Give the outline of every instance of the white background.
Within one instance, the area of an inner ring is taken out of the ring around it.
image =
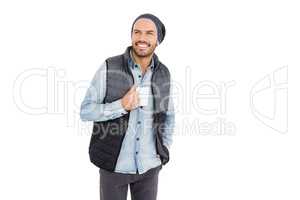
[[[99,178],[98,169],[89,162],[88,153],[91,123],[80,122],[78,110],[87,87],[95,72],[105,58],[122,53],[130,43],[130,30],[133,20],[141,13],[149,12],[158,16],[166,24],[166,38],[156,51],[161,61],[169,67],[174,82],[180,89],[174,91],[176,107],[176,128],[170,153],[171,161],[160,171],[158,199],[194,199],[215,200],[226,199],[230,200],[275,199],[295,200],[300,198],[300,153],[299,118],[299,78],[300,32],[299,27],[300,7],[296,1],[164,1],[70,1],[64,0],[40,1],[36,0],[20,1],[13,0],[0,2],[1,123],[0,154],[0,199],[73,199],[99,199]],[[202,109],[213,110],[211,114],[205,113],[195,107],[195,98]],[[230,82],[234,84],[225,90],[223,85]],[[256,85],[264,89],[258,91]],[[202,97],[196,92],[198,87]]]

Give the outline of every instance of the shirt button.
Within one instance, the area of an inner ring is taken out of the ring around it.
[[[136,151],[136,154],[138,154],[138,151]]]
[[[139,138],[136,138],[137,141],[139,141]]]
[[[138,124],[141,124],[141,121],[138,121]]]
[[[140,78],[141,78],[141,75],[137,76]]]
[[[138,66],[136,63],[135,65],[136,69]]]
[[[143,108],[143,106],[140,106],[140,108]]]

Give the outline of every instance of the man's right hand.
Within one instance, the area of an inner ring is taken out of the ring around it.
[[[127,111],[129,111],[135,109],[137,107],[138,107],[140,99],[139,101],[139,97],[138,92],[136,89],[137,88],[136,85],[133,85],[127,93],[122,97],[121,101],[123,108]]]

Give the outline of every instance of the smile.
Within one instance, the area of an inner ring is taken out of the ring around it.
[[[147,48],[149,46],[146,44],[142,43],[138,43],[137,46],[143,48]]]

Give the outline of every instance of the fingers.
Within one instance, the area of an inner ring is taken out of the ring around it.
[[[135,84],[130,88],[130,92],[132,92],[136,91],[137,87]]]
[[[138,107],[139,103],[139,93],[137,89],[136,85],[134,85],[133,96],[133,106],[134,108]]]
[[[129,90],[126,96],[127,96],[128,101],[131,109],[129,110],[137,108],[140,102],[138,88],[136,85],[133,85]]]

